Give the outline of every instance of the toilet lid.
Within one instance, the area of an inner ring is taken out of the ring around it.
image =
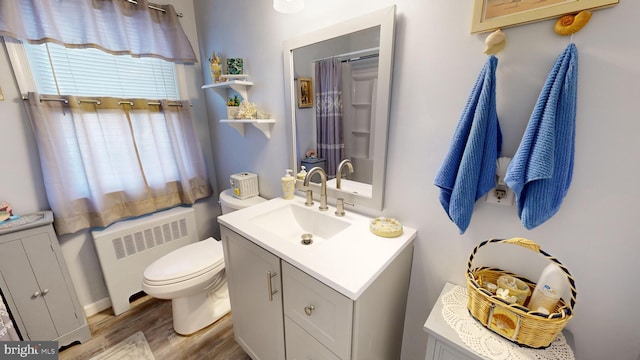
[[[145,269],[144,274],[145,281],[158,285],[163,285],[187,280],[195,277],[212,270],[220,271],[224,266],[224,258],[222,244],[213,238],[210,238],[184,246],[173,251],[156,260]]]
[[[220,201],[224,203],[228,206],[233,209],[241,209],[250,206],[258,204],[267,200],[259,196],[256,196],[249,198],[243,200],[238,198],[233,195],[233,189],[228,189],[223,191],[220,195]]]

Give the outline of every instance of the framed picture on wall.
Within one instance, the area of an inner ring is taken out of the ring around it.
[[[471,29],[471,33],[476,33],[497,30],[495,29],[511,26],[544,20],[589,9],[589,10],[616,5],[620,0],[474,0],[474,5]]]
[[[298,77],[297,82],[297,88],[298,108],[308,108],[313,106],[313,102],[312,79],[309,77]]]

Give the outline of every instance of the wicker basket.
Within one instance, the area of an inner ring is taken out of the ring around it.
[[[565,266],[552,256],[543,251],[536,242],[522,238],[512,238],[510,239],[493,239],[484,241],[475,248],[469,258],[466,279],[468,291],[468,308],[472,316],[484,326],[511,341],[518,344],[533,348],[545,348],[549,346],[572,317],[577,294],[574,280]],[[475,255],[481,247],[493,243],[501,243],[518,245],[540,254],[559,266],[566,275],[568,280],[571,294],[570,305],[561,299],[553,313],[546,315],[516,304],[509,304],[481,286],[490,282],[496,285],[498,277],[505,275],[513,276],[527,283],[533,293],[536,284],[523,277],[500,269],[487,267],[471,267]]]

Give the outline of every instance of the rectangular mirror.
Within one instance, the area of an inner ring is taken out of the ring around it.
[[[358,205],[381,211],[383,206],[387,140],[392,73],[395,24],[395,5],[339,24],[285,41],[283,50],[287,113],[291,133],[290,154],[290,165],[297,173],[303,165],[307,171],[314,166],[323,167],[328,176],[327,191],[330,198],[341,197]],[[338,164],[345,159],[351,160],[354,171],[350,174],[344,173],[341,189],[337,189],[335,176]]]

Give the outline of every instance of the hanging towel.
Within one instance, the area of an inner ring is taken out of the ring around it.
[[[572,181],[575,144],[575,127],[578,65],[577,49],[572,42],[557,59],[548,77],[534,108],[520,145],[507,170],[505,182],[516,194],[519,216],[526,229],[532,229],[548,220],[558,211]]]
[[[475,202],[495,186],[496,166],[496,161],[501,151],[502,139],[496,110],[495,87],[495,75],[498,59],[492,55],[487,60],[477,80],[464,108],[453,136],[449,150],[433,183],[440,188],[440,202],[451,220],[458,226],[461,234],[465,232],[470,222]]]

